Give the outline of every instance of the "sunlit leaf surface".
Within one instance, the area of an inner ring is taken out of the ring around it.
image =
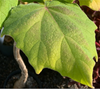
[[[8,14],[8,13],[11,9],[13,7],[17,5],[18,1],[19,0],[0,0],[0,27],[1,27]]]
[[[17,43],[17,47],[21,49],[26,55],[28,58],[30,63],[34,68],[37,74],[41,72],[43,68],[49,68],[57,71],[63,76],[67,76],[71,78],[76,81],[89,86],[92,87],[92,78],[93,68],[95,64],[93,57],[97,57],[96,49],[95,44],[95,29],[97,28],[93,22],[88,19],[88,18],[81,9],[77,5],[73,4],[66,4],[66,5],[60,2],[56,1],[51,1],[53,2],[46,2],[46,4],[45,5],[41,5],[32,3],[27,5],[21,5],[13,9],[9,18],[6,20],[4,30],[2,34],[2,35],[6,34],[12,36],[16,42]]]

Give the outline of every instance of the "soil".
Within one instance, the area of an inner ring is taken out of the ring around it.
[[[25,88],[38,88],[38,84],[37,83],[32,76],[29,76],[25,85]],[[12,76],[9,80],[6,86],[6,88],[13,88],[15,82],[20,78],[21,74],[17,74],[17,75]]]

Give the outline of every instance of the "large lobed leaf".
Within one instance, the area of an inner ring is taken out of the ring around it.
[[[100,0],[79,0],[81,6],[84,5],[88,6],[89,7],[94,10],[98,10],[96,11],[100,10]]]
[[[0,27],[1,27],[4,21],[8,15],[8,14],[12,7],[17,6],[18,2],[18,0],[0,0]]]
[[[76,81],[89,86],[92,87],[92,78],[93,68],[95,64],[93,57],[96,57],[97,60],[97,55],[95,45],[95,34],[94,32],[96,28],[97,28],[93,22],[88,19],[88,18],[81,10],[77,5],[73,4],[66,4],[66,5],[60,2],[56,1],[51,1],[53,2],[48,2],[47,1],[45,5],[34,4],[34,3],[26,5],[22,5],[18,6],[11,11],[11,15],[9,17],[6,21],[4,27],[5,28],[2,34],[2,35],[6,34],[12,36],[16,42],[17,43],[17,47],[21,49],[26,55],[28,58],[31,65],[35,68],[37,74],[41,72],[43,68],[49,68],[57,71],[63,76],[67,76],[71,78]]]

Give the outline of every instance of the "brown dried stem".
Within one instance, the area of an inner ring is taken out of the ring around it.
[[[27,80],[28,76],[28,71],[23,61],[21,56],[20,55],[20,48],[19,50],[16,46],[16,43],[14,42],[13,50],[14,54],[14,57],[18,64],[20,69],[21,69],[21,75],[20,79],[15,82],[14,87],[15,88],[21,88],[25,87],[25,84]]]

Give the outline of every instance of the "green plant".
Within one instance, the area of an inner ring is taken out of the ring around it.
[[[17,4],[18,0],[8,0],[10,1],[6,0],[1,0],[0,3],[0,27],[2,27],[2,25],[5,19],[7,18],[8,14],[12,7],[17,6]]]
[[[71,0],[69,3],[70,0],[45,0],[44,4],[39,4],[41,0],[39,0],[39,3],[30,3],[26,5],[19,5],[17,6],[12,8],[8,15],[8,11],[7,11],[5,16],[3,20],[0,24],[1,28],[4,24],[4,29],[2,33],[2,37],[4,35],[9,35],[13,37],[17,45],[16,46],[24,52],[28,58],[30,63],[34,68],[37,74],[41,72],[43,68],[49,68],[57,71],[63,76],[67,76],[71,78],[76,81],[89,86],[89,87],[93,87],[92,84],[92,80],[93,68],[95,64],[95,62],[92,57],[95,57],[97,62],[97,58],[98,60],[95,44],[95,34],[94,32],[97,27],[96,26],[85,14],[80,8],[77,4],[75,4],[71,3],[75,0]],[[1,5],[0,6],[3,7],[2,4],[4,0],[2,0],[1,2],[0,0]],[[13,5],[15,6],[18,1],[16,0]],[[32,2],[37,1],[35,0],[31,0]],[[27,1],[28,3],[28,0],[21,0],[23,1]],[[4,13],[1,11],[0,9],[0,13]],[[5,23],[2,25],[3,21]],[[7,17],[6,21],[5,17]],[[12,3],[13,0],[11,0]],[[81,3],[82,0],[80,0]],[[9,4],[10,3],[6,4],[9,5]]]
[[[93,9],[94,10],[100,10],[100,0],[79,0],[80,2],[81,7],[83,5],[85,5]]]

